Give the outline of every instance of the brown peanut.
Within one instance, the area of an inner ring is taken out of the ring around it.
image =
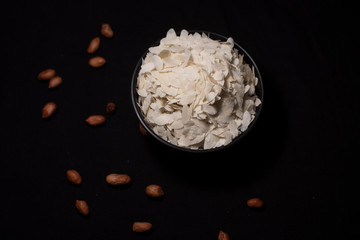
[[[106,182],[111,185],[123,185],[128,184],[131,180],[130,176],[129,176],[126,174],[117,174],[113,173],[106,176]]]
[[[41,81],[45,81],[49,80],[53,77],[54,77],[56,73],[54,69],[47,69],[43,71],[38,74],[38,79]]]
[[[81,176],[80,175],[76,170],[70,169],[69,171],[68,169],[66,173],[68,181],[72,183],[73,184],[77,185],[81,184],[82,180]]]
[[[91,40],[87,50],[87,52],[91,54],[96,52],[99,49],[100,45],[100,37],[96,37]]]
[[[87,202],[83,200],[76,200],[75,205],[75,206],[79,213],[81,213],[83,215],[87,216],[89,213],[89,208]]]
[[[87,123],[91,126],[97,126],[105,123],[106,119],[104,116],[100,115],[93,115],[89,116],[86,120]]]
[[[103,57],[97,56],[96,57],[90,58],[89,62],[88,62],[91,67],[98,68],[103,66],[106,62],[106,61]]]
[[[105,23],[103,25],[102,23],[101,30],[101,34],[106,37],[108,38],[112,38],[114,35],[114,33],[109,24]]]
[[[49,82],[48,88],[50,89],[55,88],[61,84],[62,82],[62,78],[59,76],[55,76],[51,78]]]
[[[218,239],[219,240],[230,240],[230,238],[228,234],[227,233],[220,230],[219,232]]]
[[[151,184],[146,187],[145,192],[148,196],[153,197],[155,198],[160,197],[164,195],[164,191],[162,189],[159,185]]]
[[[247,205],[252,208],[261,208],[263,205],[263,201],[261,199],[257,198],[251,198],[253,199],[249,199],[247,202]]]
[[[48,103],[43,107],[42,112],[42,117],[43,119],[48,118],[53,115],[57,108],[56,104],[54,102],[50,102]]]
[[[149,231],[152,227],[152,224],[148,222],[134,222],[133,225],[133,231],[135,232],[142,233],[140,232],[145,232]]]
[[[139,123],[139,129],[141,134],[148,137],[149,135],[149,134],[144,128],[141,123],[140,125]]]
[[[108,114],[114,114],[116,110],[116,106],[115,103],[111,102],[109,102],[108,104],[107,102],[106,111]]]

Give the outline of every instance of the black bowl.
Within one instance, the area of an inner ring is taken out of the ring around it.
[[[255,88],[255,92],[257,96],[261,101],[261,103],[256,109],[255,117],[246,130],[233,139],[229,144],[215,148],[203,150],[204,149],[191,149],[178,146],[166,141],[157,135],[151,128],[144,119],[144,117],[140,108],[137,103],[138,103],[138,95],[136,90],[137,84],[137,78],[144,58],[149,51],[145,51],[141,58],[139,60],[133,73],[131,85],[131,93],[132,103],[137,116],[139,118],[140,122],[148,133],[149,133],[156,139],[163,144],[174,149],[187,152],[201,153],[205,153],[209,152],[218,151],[231,146],[245,137],[250,131],[254,126],[259,117],[263,105],[264,99],[264,95],[263,84],[261,76],[257,66],[253,60],[247,52],[238,44],[234,41],[234,46],[238,51],[239,54],[244,55],[243,58],[244,62],[255,69],[255,75],[258,79],[258,83]],[[212,39],[222,41],[226,41],[228,38],[219,34],[206,31],[189,30],[189,34],[200,33],[204,33]],[[160,40],[159,40],[149,47],[157,46],[160,44]],[[177,32],[178,37],[180,32]]]

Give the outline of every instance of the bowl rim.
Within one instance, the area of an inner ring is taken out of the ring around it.
[[[197,153],[206,153],[218,151],[228,148],[238,142],[246,136],[253,128],[255,124],[258,120],[263,107],[264,101],[264,87],[261,75],[259,70],[253,58],[249,55],[245,49],[241,47],[238,43],[234,41],[234,45],[238,49],[239,53],[249,60],[251,62],[246,62],[250,67],[254,67],[255,71],[255,75],[258,79],[258,83],[256,87],[256,92],[258,97],[260,96],[261,104],[256,108],[255,117],[246,130],[234,138],[229,144],[214,148],[208,149],[193,149],[181,147],[173,144],[163,139],[159,136],[149,127],[142,114],[141,110],[137,104],[137,97],[138,95],[136,91],[138,73],[140,69],[142,62],[146,55],[149,51],[149,48],[144,52],[138,61],[135,67],[134,71],[132,75],[131,86],[131,98],[133,107],[138,118],[140,122],[145,129],[149,134],[160,142],[171,148],[184,152]],[[226,37],[220,34],[209,31],[199,30],[186,30],[190,34],[198,33],[200,34],[205,33],[208,37],[214,36],[218,38],[214,40],[226,41],[230,37]],[[150,47],[159,45],[161,39],[153,43]],[[179,36],[180,30],[175,33]]]

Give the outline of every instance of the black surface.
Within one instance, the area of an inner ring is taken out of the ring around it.
[[[354,61],[359,49],[354,38],[358,29],[356,22],[357,9],[344,1],[334,4],[327,1],[307,3],[300,1],[237,1],[237,4],[226,1],[209,2],[205,1],[170,1],[165,4],[155,1],[125,3],[98,1],[74,2],[54,1],[38,4],[31,1],[19,1],[1,9],[5,18],[2,29],[4,70],[1,79],[0,189],[1,193],[0,216],[0,239],[216,239],[220,229],[229,233],[232,239],[352,239],[354,230],[359,229],[358,180],[355,164],[358,160],[359,130],[358,63]],[[261,72],[265,87],[266,104],[256,127],[243,141],[222,152],[202,155],[183,153],[164,147],[142,136],[138,130],[138,121],[131,104],[130,91],[131,76],[138,59],[148,46],[163,36],[171,26],[175,29],[201,29],[232,37],[253,57]],[[90,56],[86,51],[89,41],[100,34],[100,25],[105,22],[110,23],[116,35],[111,40],[101,37],[101,49],[95,54],[106,58],[109,62],[102,69],[91,69],[87,63]],[[53,67],[64,80],[59,89],[47,90],[47,84],[37,81],[37,75],[42,69]],[[128,173],[133,180],[130,186],[118,189],[110,188],[105,181],[105,176],[111,172]],[[167,196],[157,202],[144,195],[145,187],[153,182],[162,186]],[[154,230],[145,236],[132,233],[131,228],[133,221],[149,221],[153,223]],[[66,182],[65,171],[70,168],[78,169],[83,178],[83,185],[75,187]],[[91,114],[104,114],[108,117],[106,125],[96,128],[87,127],[85,119]],[[47,101],[57,102],[58,110],[52,119],[41,120],[41,109]],[[76,213],[74,205],[76,198],[88,201],[91,213],[87,219]],[[264,200],[265,208],[254,212],[246,206],[246,200],[256,196]],[[116,114],[111,117],[106,115],[105,108],[108,101],[114,101],[118,107]]]

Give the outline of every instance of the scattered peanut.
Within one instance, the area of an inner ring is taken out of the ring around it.
[[[160,197],[164,195],[164,193],[162,189],[159,185],[151,184],[146,187],[145,192],[148,196],[153,197],[155,198]]]
[[[105,123],[106,119],[104,116],[100,115],[93,115],[89,116],[86,120],[87,123],[91,126],[97,126]]]
[[[42,112],[42,118],[45,119],[43,118],[48,118],[53,115],[57,108],[56,104],[54,102],[50,102],[48,103],[43,107]]]
[[[87,216],[89,213],[89,208],[87,202],[83,200],[76,200],[75,205],[75,206],[79,213],[81,213],[83,215]]]
[[[54,69],[47,69],[43,71],[38,74],[38,79],[41,81],[45,81],[49,80],[53,77],[54,77],[56,73]]]
[[[257,198],[251,198],[253,199],[249,199],[247,202],[247,205],[252,208],[261,208],[263,205],[263,201],[261,199]]]
[[[106,62],[106,61],[103,57],[97,56],[96,57],[90,58],[89,62],[88,62],[91,67],[98,68],[103,66]]]
[[[149,134],[144,128],[140,122],[139,127],[140,133],[145,136],[149,136]]]
[[[62,78],[59,76],[55,76],[51,78],[49,82],[48,88],[50,89],[58,87],[62,82]]]
[[[96,37],[91,40],[87,50],[87,52],[91,54],[96,52],[99,49],[100,45],[100,37]]]
[[[80,175],[76,170],[70,169],[69,171],[68,169],[66,173],[68,181],[72,183],[73,184],[77,185],[81,184],[82,180],[81,176]]]
[[[117,174],[113,173],[106,176],[106,182],[111,185],[123,185],[128,184],[131,180],[130,176],[129,176],[126,174]]]
[[[114,114],[116,110],[116,106],[115,103],[111,102],[109,102],[108,104],[107,102],[106,111],[108,114]]]
[[[220,230],[218,237],[218,240],[230,240],[230,238],[228,234],[227,233]]]
[[[134,222],[133,225],[133,231],[135,232],[139,232],[139,233],[143,232],[147,232],[148,231],[152,228],[152,224],[148,222]]]
[[[101,29],[101,34],[106,37],[108,38],[112,38],[114,35],[114,33],[109,24],[105,23],[106,24],[102,24]]]

